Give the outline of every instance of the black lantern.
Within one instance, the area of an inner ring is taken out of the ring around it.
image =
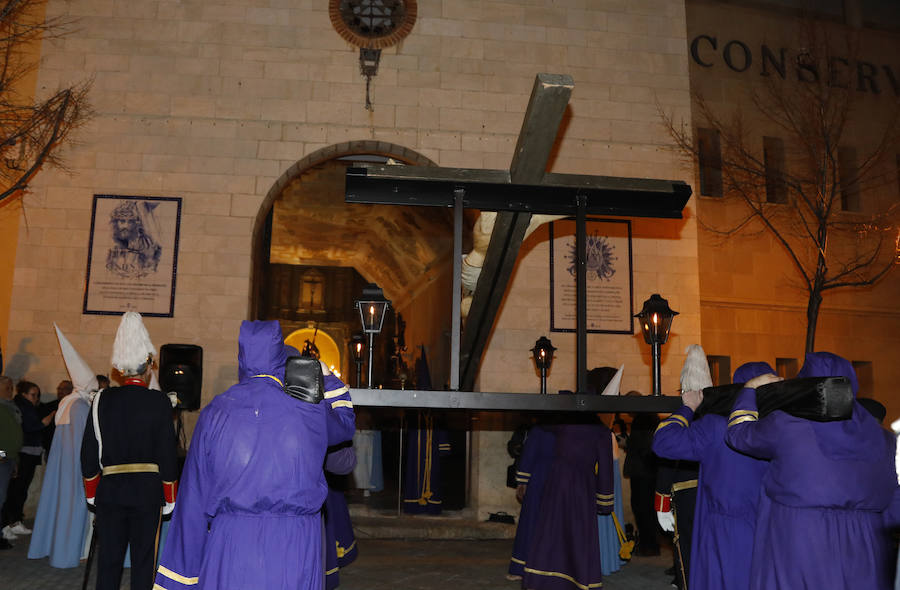
[[[381,288],[374,283],[369,283],[363,290],[362,295],[355,305],[359,311],[363,330],[368,336],[368,376],[367,387],[372,388],[372,367],[374,335],[381,332],[385,316],[390,303],[384,296]]]
[[[547,373],[552,362],[554,353],[556,349],[548,338],[541,336],[536,342],[532,352],[535,363],[540,372],[541,380],[541,394],[546,394],[546,379]]]
[[[361,379],[362,365],[364,361],[364,354],[366,346],[364,334],[356,333],[350,338],[349,345],[351,358],[355,365],[356,371],[356,386],[358,389],[361,385]]]
[[[654,294],[644,302],[642,311],[634,316],[639,319],[645,342],[651,345],[653,380],[653,395],[661,395],[660,366],[660,346],[667,341],[673,318],[679,313],[669,308],[668,302],[658,294]]]

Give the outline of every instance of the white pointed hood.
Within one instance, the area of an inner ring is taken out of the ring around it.
[[[99,388],[95,374],[72,345],[57,325],[54,325],[65,364],[73,385],[73,393],[66,397],[60,402],[55,419],[56,425],[69,423],[69,410],[71,403],[78,399],[82,399],[90,403],[93,394]]]
[[[620,395],[620,387],[625,365],[621,365],[616,373],[609,382],[601,393],[601,395]]]

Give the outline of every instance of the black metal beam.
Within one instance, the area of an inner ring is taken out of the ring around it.
[[[509,171],[495,170],[378,165],[367,167],[350,167],[346,173],[346,202],[359,203],[452,207],[454,203],[454,190],[464,189],[463,207],[489,211],[516,211],[537,214],[558,214],[576,216],[578,207],[577,200],[581,194],[586,198],[586,214],[594,215],[664,218],[681,218],[683,209],[691,195],[691,186],[681,181],[623,178],[566,174],[544,173],[538,184],[519,184],[511,181]]]
[[[354,406],[363,407],[463,410],[487,410],[498,411],[511,410],[561,412],[578,411],[611,413],[620,412],[645,412],[668,413],[675,411],[682,405],[680,396],[610,396],[588,395],[546,395],[522,393],[507,393],[448,391],[390,390],[385,389],[350,389]]]

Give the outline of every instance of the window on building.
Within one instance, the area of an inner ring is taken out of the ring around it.
[[[700,182],[700,194],[704,196],[723,197],[722,168],[720,138],[718,132],[712,129],[698,128],[697,133],[697,140]]]
[[[787,203],[787,193],[784,179],[785,159],[784,143],[782,139],[771,137],[763,137],[763,144],[766,190],[766,201],[772,203]]]
[[[857,156],[855,148],[849,147],[840,147],[838,150],[838,172],[840,180],[841,210],[855,212],[861,211],[861,207],[859,189],[857,178],[859,171],[857,160]]]
[[[797,359],[793,358],[776,358],[776,374],[785,379],[789,379],[794,377],[797,375],[799,368]]]
[[[707,358],[713,383],[717,386],[731,383],[731,364],[729,356],[708,355]]]
[[[852,361],[852,365],[856,374],[859,386],[858,397],[872,397],[874,394],[874,373],[871,361]]]

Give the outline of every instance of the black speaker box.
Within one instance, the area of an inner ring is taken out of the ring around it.
[[[159,381],[163,392],[176,392],[178,400],[177,408],[185,410],[196,410],[200,408],[201,402],[202,378],[202,347],[189,344],[165,344],[160,347],[159,372]]]

